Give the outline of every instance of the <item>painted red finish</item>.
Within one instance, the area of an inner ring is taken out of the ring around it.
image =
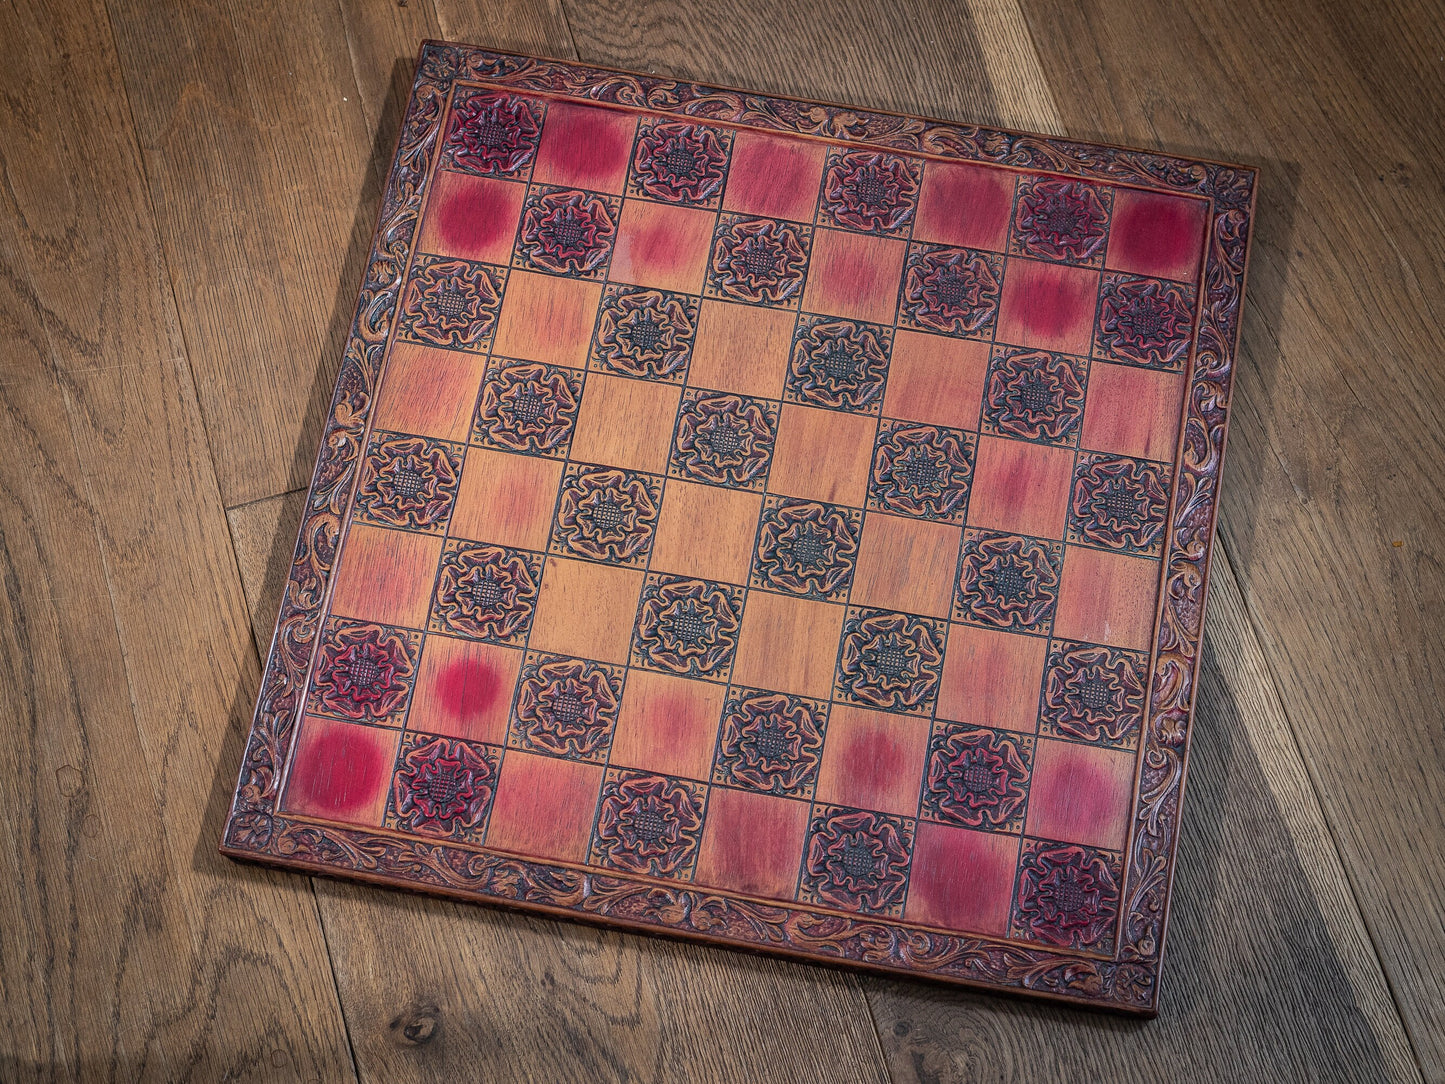
[[[1020,259],[1009,263],[1002,291],[997,337],[1000,342],[1077,355],[1088,355],[1100,278],[1097,271],[1067,265]]]
[[[1106,267],[1146,276],[1189,282],[1196,282],[1201,261],[1201,242],[1207,219],[1208,207],[1202,200],[1121,188],[1115,198],[1110,239],[1106,259]]]
[[[308,715],[301,729],[294,765],[289,777],[284,805],[289,811],[353,824],[380,825],[397,747],[397,734],[393,731]]]

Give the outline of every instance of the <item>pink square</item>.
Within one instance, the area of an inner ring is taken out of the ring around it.
[[[600,766],[530,754],[513,749],[506,751],[486,839],[487,847],[533,856],[577,862],[583,862],[604,770]]]
[[[1131,813],[1136,754],[1041,738],[1036,747],[1029,797],[1027,832],[1028,836],[1121,851],[1125,845]]]
[[[983,436],[979,440],[967,518],[968,525],[1048,539],[1062,539],[1073,473],[1074,453],[1069,449]]]
[[[826,149],[822,143],[740,129],[735,139],[723,206],[724,210],[811,223],[817,201]]]
[[[908,816],[916,816],[929,735],[927,721],[894,714],[861,709],[835,704],[830,711],[824,751],[816,788],[817,801]]]
[[[952,930],[1003,936],[1006,930],[1019,848],[1018,836],[948,827],[924,821],[917,825],[905,919],[914,922]]]
[[[1204,200],[1122,188],[1116,190],[1105,267],[1146,276],[1193,283],[1197,281],[1208,205]]]
[[[1184,374],[1163,372],[1096,361],[1091,362],[1086,403],[1080,442],[1085,449],[1115,453],[1165,462],[1174,460],[1179,430],[1185,383]]]
[[[795,893],[810,810],[806,802],[714,786],[710,791],[704,832],[694,882],[775,899],[791,900]]]
[[[288,811],[353,824],[379,826],[382,822],[400,735],[399,731],[309,716],[303,718],[288,778],[284,807]]]
[[[1000,342],[1086,356],[1091,342],[1100,278],[1098,271],[1059,264],[1013,258],[1006,264],[996,339]]]
[[[446,171],[437,171],[418,243],[418,251],[504,265],[509,262],[527,186],[517,182],[473,176]]]
[[[609,278],[614,281],[694,294],[701,291],[716,215],[713,211],[631,199],[624,202]]]
[[[1014,192],[1014,174],[1002,169],[967,164],[930,161],[926,164],[913,238],[920,241],[1003,252],[1005,248]]]
[[[886,324],[892,323],[895,315],[906,244],[902,241],[837,230],[820,228],[814,233],[811,263],[803,306],[805,311]]]
[[[615,194],[622,194],[636,126],[634,114],[592,106],[557,102],[549,106],[533,176],[537,182]]]

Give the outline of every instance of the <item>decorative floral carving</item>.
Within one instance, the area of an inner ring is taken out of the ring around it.
[[[373,435],[355,501],[357,519],[392,527],[435,532],[444,530],[455,500],[462,464],[461,452],[455,446],[421,437],[405,436],[378,432]]]
[[[578,190],[534,187],[527,197],[523,211],[514,261],[517,266],[549,273],[587,278],[601,278],[605,273],[616,237],[620,200]]]
[[[1106,274],[1100,296],[1096,351],[1107,357],[1140,365],[1173,371],[1181,370],[1187,359],[1193,328],[1194,290],[1183,284],[1116,274]]]
[[[954,523],[963,522],[971,485],[976,438],[960,430],[936,426],[885,420],[880,427],[875,446],[869,484],[868,508]]]
[[[529,362],[513,362],[498,358],[490,364],[482,390],[473,430],[473,440],[480,444],[510,452],[556,456],[565,456],[576,423],[582,392],[582,376],[574,370]]]
[[[398,766],[392,782],[391,804],[386,824],[397,831],[479,841],[495,794],[501,756],[496,750],[483,744],[424,734],[409,734],[403,741]]]
[[[763,487],[771,461],[778,421],[776,406],[765,401],[732,394],[690,389],[683,395],[670,455],[670,472],[675,476],[717,485],[758,490]]]
[[[995,346],[989,368],[984,400],[983,423],[986,431],[1060,444],[1076,442],[1084,411],[1088,363],[1082,359],[1035,350]]]
[[[997,317],[1004,258],[995,254],[944,246],[914,244],[910,249],[905,274],[899,318],[900,325],[957,336],[988,337]]]
[[[867,150],[834,150],[830,151],[824,177],[818,215],[819,222],[856,230],[887,235],[905,234],[911,224],[918,196],[923,162],[917,159]]]
[[[698,317],[699,303],[695,298],[640,287],[609,285],[605,289],[590,353],[591,368],[635,377],[679,381],[684,380],[692,350]]]
[[[589,855],[589,863],[646,875],[684,879],[690,879],[700,843],[707,789],[704,784],[636,771],[610,769],[603,784]]]
[[[1145,709],[1147,662],[1144,655],[1108,647],[1054,640],[1048,659],[1040,717],[1040,732],[1066,738],[1107,745],[1133,745],[1137,740]]]
[[[433,630],[503,644],[519,645],[525,640],[535,610],[541,575],[541,560],[538,556],[498,546],[452,539],[445,544],[436,583],[429,627]]]
[[[801,295],[806,275],[812,240],[811,228],[780,220],[721,215],[713,240],[705,292],[711,296],[764,305],[795,307]]]
[[[1054,178],[1025,178],[1019,182],[1009,252],[1044,259],[1096,266],[1103,263],[1112,198],[1112,188]]]
[[[512,746],[575,759],[600,762],[606,759],[618,717],[623,687],[622,668],[569,657],[529,652],[521,676],[512,713],[509,742]]]
[[[786,398],[815,405],[858,412],[877,413],[882,400],[892,342],[892,329],[856,321],[806,315],[799,322],[792,345],[785,394]]]
[[[1045,632],[1052,621],[1057,600],[1062,558],[1061,544],[1024,537],[969,529],[965,531],[954,611],[954,619],[1004,629],[1016,629],[1031,632]]]
[[[835,688],[835,698],[891,711],[924,714],[930,711],[938,689],[943,658],[944,622],[891,611],[850,608],[844,625]]]
[[[1033,737],[974,727],[935,723],[931,737],[922,798],[922,815],[929,820],[987,830],[1018,832],[1022,830],[1034,741]]]
[[[821,503],[768,496],[760,522],[750,584],[812,598],[835,600],[845,597],[851,585],[861,533],[862,517],[857,511]]]
[[[513,176],[524,172],[531,163],[536,151],[542,124],[543,108],[540,102],[488,91],[457,94],[453,106],[449,130],[442,154],[445,167],[481,175]]]
[[[1121,876],[1120,859],[1115,855],[1083,846],[1026,840],[1021,858],[1016,896],[1011,921],[1011,933],[1016,937],[1108,955],[1113,952],[1115,926],[1118,914]]]
[[[413,684],[421,643],[421,634],[380,625],[333,618],[329,621],[320,647],[307,705],[309,711],[361,722],[400,725]]]
[[[641,599],[632,648],[633,664],[678,674],[724,680],[731,664],[740,623],[744,594],[743,589],[710,581],[649,574]]]
[[[1070,502],[1068,536],[1070,540],[1136,553],[1157,554],[1162,548],[1168,505],[1169,472],[1167,465],[1132,458],[1092,453],[1081,455],[1075,470]]]
[[[806,844],[799,898],[806,901],[864,913],[900,916],[903,908],[914,834],[913,819],[858,809],[824,806],[815,808]]]
[[[780,693],[738,688],[732,690],[724,709],[712,777],[713,782],[784,796],[807,797],[812,793],[821,759],[828,712],[828,703]]]
[[[628,192],[669,202],[714,207],[721,198],[733,133],[729,130],[688,123],[664,121],[642,124],[636,141],[628,184]]]
[[[638,565],[645,563],[654,536],[661,500],[661,481],[653,476],[611,468],[570,464],[563,478],[551,540],[552,552],[611,563]]]
[[[432,256],[419,256],[414,266],[401,312],[399,331],[401,337],[425,344],[469,351],[484,351],[490,343],[501,304],[501,294],[506,272],[486,265],[463,260]]]

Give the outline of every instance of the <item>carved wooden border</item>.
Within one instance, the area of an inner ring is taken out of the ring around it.
[[[737,946],[1064,999],[1145,1014],[1156,1011],[1211,554],[1257,176],[1245,167],[750,93],[428,41],[421,53],[330,409],[221,849],[229,855]],[[1209,198],[1210,229],[1164,568],[1150,697],[1127,858],[1118,949],[1110,959],[927,930],[903,922],[834,913],[502,855],[476,848],[278,815],[276,804],[347,505],[362,455],[365,429],[409,258],[427,174],[452,85],[459,79],[944,157],[1039,170]]]

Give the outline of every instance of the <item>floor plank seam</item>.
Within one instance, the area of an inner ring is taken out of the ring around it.
[[[360,1083],[361,1079],[349,1019],[342,1001],[339,980],[336,971],[335,959],[329,944],[329,935],[321,910],[316,877],[308,877],[308,881],[311,889],[315,917],[320,931],[336,998],[336,1003],[346,1041],[352,1074],[352,1079]]]

